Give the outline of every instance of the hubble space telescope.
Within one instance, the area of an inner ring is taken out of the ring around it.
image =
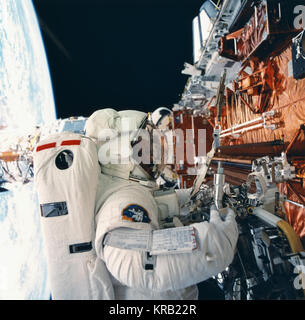
[[[206,168],[200,171],[198,176],[191,174],[195,165],[176,166],[180,188],[193,187],[192,200],[192,213],[194,220],[201,216],[208,216],[209,204],[214,202],[219,209],[229,206],[236,211],[240,234],[235,259],[229,268],[219,276],[218,280],[228,299],[294,299],[303,298],[305,286],[304,278],[305,192],[304,176],[305,160],[305,89],[305,1],[257,0],[208,1],[204,2],[193,22],[194,60],[192,65],[186,63],[183,73],[189,75],[182,98],[173,108],[171,127],[194,130],[205,129],[207,134],[207,156],[203,163]],[[198,155],[198,145],[194,145],[194,155]]]

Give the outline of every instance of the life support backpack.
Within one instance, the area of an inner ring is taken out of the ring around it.
[[[114,299],[112,284],[104,262],[97,258],[94,247],[95,233],[95,208],[96,196],[99,186],[100,167],[95,143],[87,137],[78,134],[64,132],[52,136],[38,144],[34,153],[34,166],[35,186],[38,194],[41,216],[41,222],[48,269],[48,275],[53,299]]]

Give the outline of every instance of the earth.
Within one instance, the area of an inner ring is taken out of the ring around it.
[[[41,126],[56,120],[56,112],[49,70],[42,37],[34,7],[31,0],[6,0],[0,2],[0,133],[19,135],[26,134],[37,125]],[[0,299],[50,299],[50,293],[47,276],[47,269],[40,224],[40,210],[33,182],[25,184],[17,183],[12,184],[8,192],[0,192],[0,199]]]

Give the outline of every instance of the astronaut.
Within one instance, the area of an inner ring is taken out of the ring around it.
[[[143,299],[147,300],[158,299],[198,299],[197,284],[225,270],[233,260],[238,234],[234,211],[228,209],[225,221],[221,219],[216,209],[212,207],[210,221],[191,224],[197,247],[189,251],[169,250],[162,252],[163,243],[158,243],[160,253],[151,254],[146,249],[146,243],[142,242],[143,236],[158,231],[163,238],[170,230],[180,232],[179,215],[183,204],[188,198],[188,194],[180,191],[160,189],[155,181],[165,164],[143,163],[134,159],[134,152],[146,139],[150,140],[153,126],[146,113],[132,110],[118,112],[113,109],[103,109],[97,111],[90,116],[86,124],[86,137],[71,133],[64,133],[50,137],[38,145],[34,157],[35,178],[41,209],[42,224],[52,295],[54,299]],[[173,229],[165,225],[169,217],[173,218]],[[154,152],[154,144],[149,150]],[[141,135],[146,130],[149,134]],[[68,155],[69,161],[63,160]],[[109,239],[117,240],[112,243]]]

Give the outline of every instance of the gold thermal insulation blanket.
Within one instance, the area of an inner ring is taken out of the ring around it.
[[[249,66],[256,75],[253,77],[250,72],[248,80],[245,71],[240,72],[240,79],[238,85],[242,90],[232,90],[228,90],[226,106],[222,110],[222,115],[221,124],[222,130],[228,129],[232,127],[261,117],[262,113],[257,112],[259,103],[266,99],[266,103],[263,112],[276,111],[275,117],[266,117],[265,125],[277,125],[275,130],[265,127],[257,128],[246,131],[249,127],[263,122],[263,120],[256,122],[244,127],[245,131],[224,137],[221,142],[221,146],[227,146],[247,144],[253,144],[278,140],[284,141],[283,151],[287,151],[288,159],[295,159],[294,164],[298,170],[298,161],[304,162],[305,154],[305,138],[304,131],[301,127],[305,122],[305,79],[297,80],[293,78],[292,69],[292,48],[291,43],[279,53],[275,53],[263,61],[251,60]],[[288,221],[292,225],[299,236],[305,238],[305,210],[286,201],[285,206]],[[303,187],[299,190],[293,185],[288,188],[286,183],[281,186],[281,191],[290,199],[301,204],[305,200]]]

